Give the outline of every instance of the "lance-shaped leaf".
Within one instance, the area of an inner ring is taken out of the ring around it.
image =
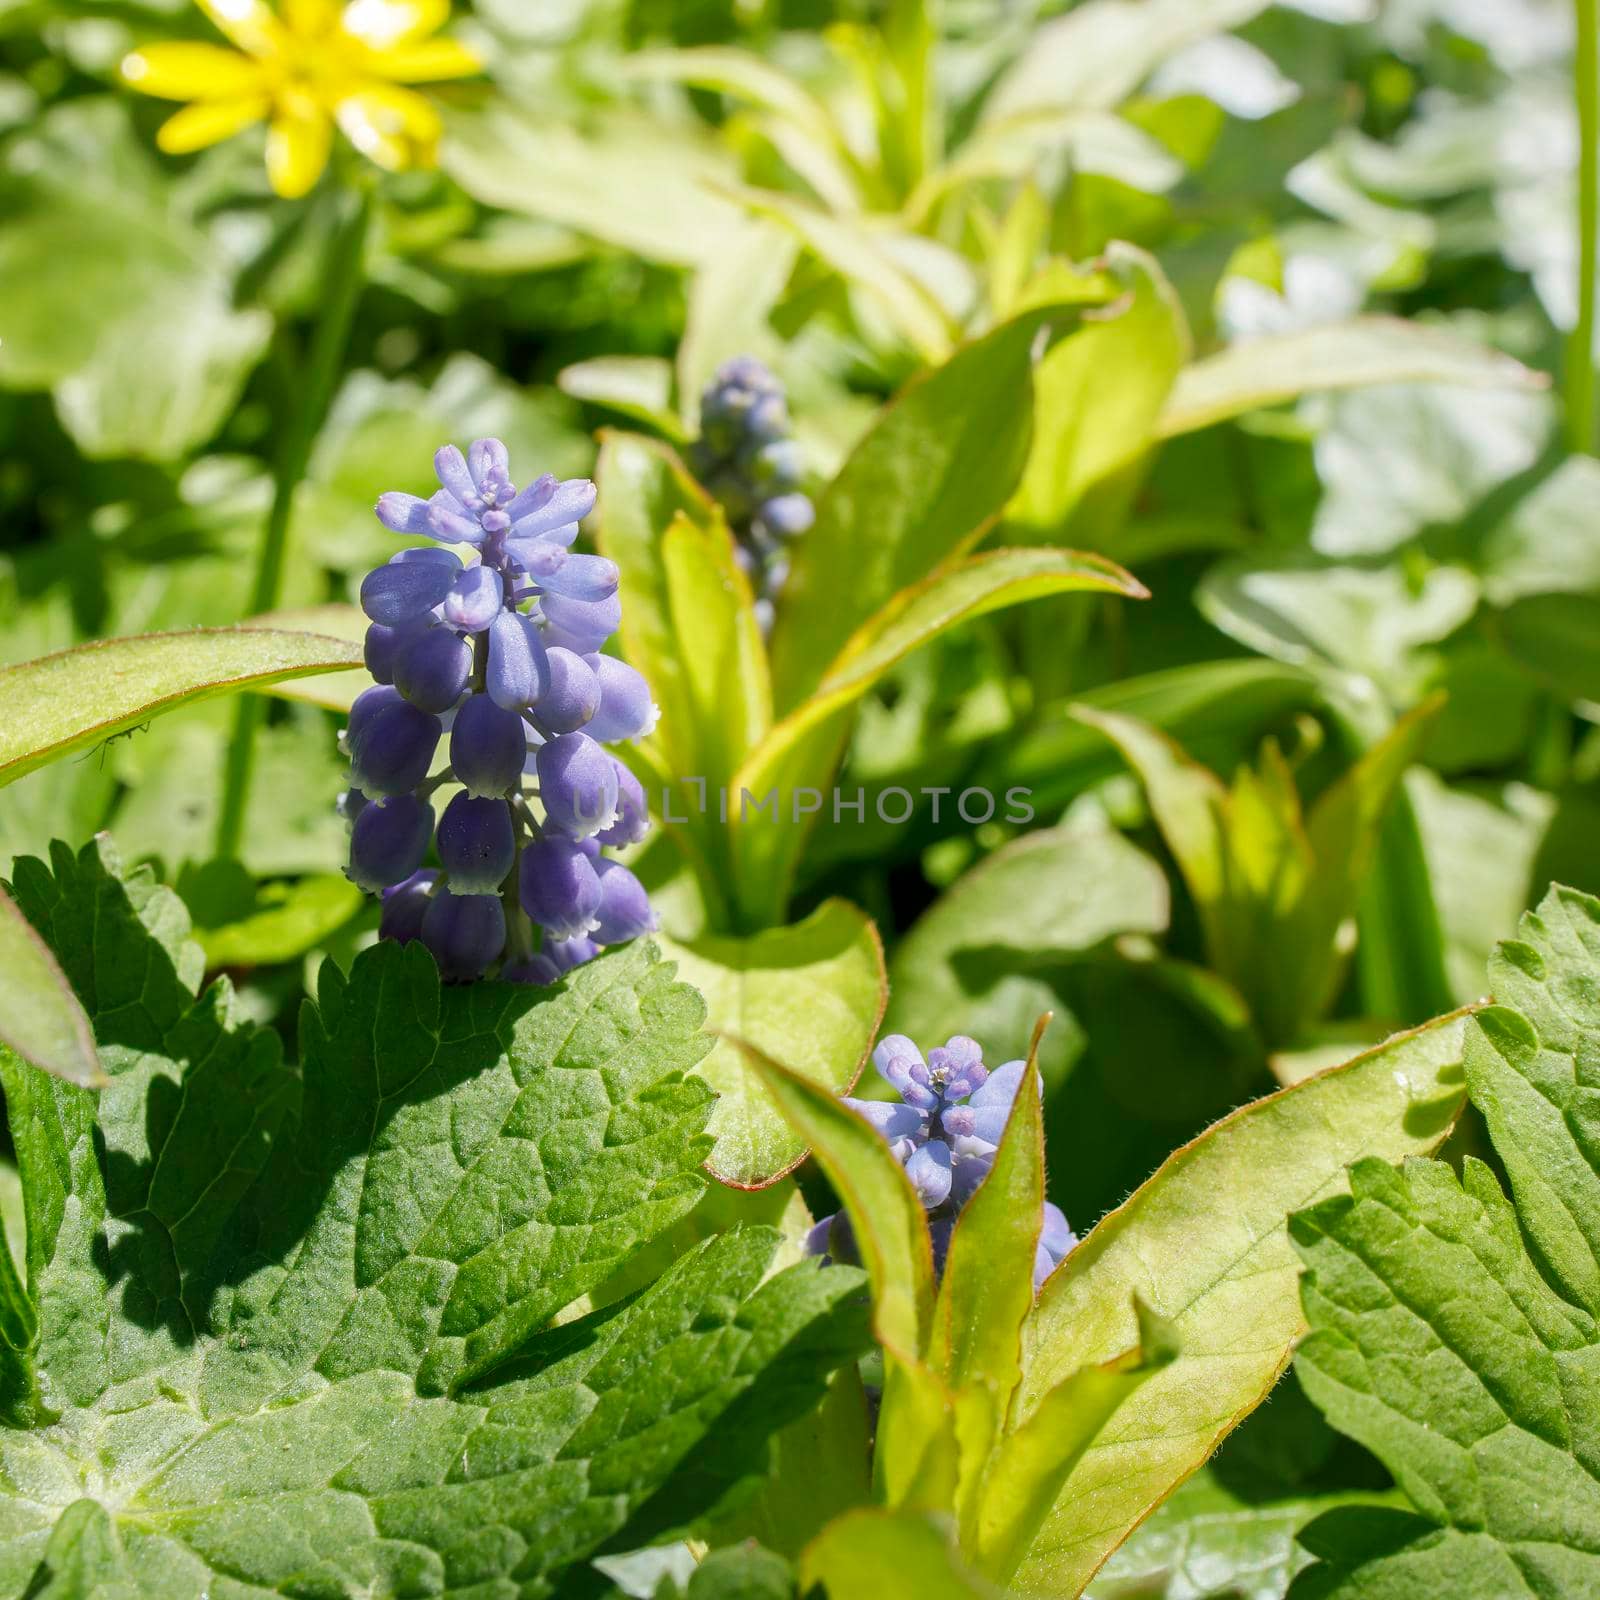
[[[1172,437],[1308,393],[1399,383],[1433,382],[1468,388],[1540,388],[1549,380],[1513,358],[1455,333],[1393,317],[1362,317],[1346,322],[1241,340],[1181,371],[1157,424],[1160,437]]]
[[[93,1036],[83,1009],[51,951],[4,891],[0,887],[0,1039],[26,1061],[47,1072],[80,1085],[99,1085],[105,1081],[96,1056]]]
[[[948,1529],[936,1518],[917,1513],[863,1508],[835,1519],[804,1551],[799,1562],[800,1593],[811,1594],[818,1586],[833,1600],[920,1600],[937,1594],[943,1600],[1000,1600],[1001,1591],[970,1568],[955,1548]]]
[[[556,383],[564,394],[617,411],[653,427],[677,443],[685,437],[672,402],[673,369],[671,363],[662,357],[613,355],[593,358],[568,365],[558,373]]]
[[[0,736],[0,786],[70,752],[102,741],[181,705],[247,688],[260,688],[289,679],[348,670],[362,665],[360,646],[318,635],[231,626],[97,641],[32,661],[0,668],[0,695],[10,709]]]
[[[1101,558],[1061,549],[1001,550],[966,559],[897,596],[857,631],[805,700],[773,728],[737,772],[731,785],[729,818],[737,877],[735,891],[752,915],[781,906],[814,811],[769,825],[741,799],[746,792],[757,800],[775,791],[781,800],[803,789],[824,790],[832,776],[847,729],[841,714],[897,662],[953,626],[996,609],[1046,595],[1073,592],[1100,592],[1142,599],[1148,592],[1131,574]]]
[[[716,1042],[697,1072],[719,1095],[707,1126],[716,1143],[707,1160],[707,1169],[722,1182],[746,1188],[769,1185],[803,1161],[807,1148],[773,1101],[751,1063],[768,1058],[836,1094],[847,1093],[858,1078],[883,1015],[888,989],[881,942],[870,917],[843,900],[828,900],[801,923],[746,937],[709,936],[682,946],[665,940],[666,953],[677,960],[680,976],[699,990],[707,1005],[706,1027]]]
[[[1014,1579],[1018,1593],[1041,1598],[1077,1593],[1132,1529],[1211,1454],[1218,1442],[1271,1390],[1303,1328],[1287,1220],[1307,1196],[1341,1189],[1348,1163],[1365,1155],[1389,1161],[1436,1148],[1461,1107],[1460,1014],[1395,1038],[1374,1051],[1232,1113],[1174,1155],[1125,1204],[1100,1223],[1049,1279],[1025,1330],[1024,1374],[1013,1416],[1024,1424],[1055,1385],[1086,1364],[1107,1361],[1129,1348],[1137,1337],[1134,1296],[1172,1323],[1180,1353],[1122,1406],[1073,1470]]]
[[[1589,1594],[1600,1584],[1600,1154],[1592,1060],[1600,969],[1600,900],[1556,887],[1489,964],[1496,1004],[1471,1019],[1464,1051],[1468,1084],[1511,1182],[1511,1200],[1487,1165],[1469,1158],[1459,1179],[1444,1162],[1412,1160],[1400,1171],[1371,1160],[1351,1169],[1351,1192],[1295,1217],[1294,1240],[1308,1267],[1302,1293],[1311,1330],[1296,1367],[1305,1389],[1331,1422],[1377,1454],[1417,1509],[1415,1513],[1350,1510],[1327,1515],[1305,1531],[1305,1544],[1324,1561],[1301,1578],[1295,1595],[1357,1598],[1412,1592],[1518,1596]]]
[[[765,1439],[817,1402],[829,1371],[865,1345],[860,1274],[807,1264],[767,1279],[776,1231],[738,1227],[695,1246],[629,1300],[552,1329],[549,1321],[696,1202],[710,1093],[687,1073],[702,1050],[699,1003],[642,942],[604,957],[552,993],[492,984],[444,989],[420,945],[365,950],[345,976],[330,962],[304,1018],[301,1073],[286,1068],[277,1037],[240,1013],[225,982],[196,997],[199,963],[178,901],[141,874],[122,880],[104,843],[17,867],[18,903],[51,943],[95,1023],[110,1086],[97,1097],[0,1054],[27,1215],[27,1300],[36,1334],[18,1349],[11,1315],[0,1315],[8,1427],[0,1431],[0,1591],[82,1593],[81,1573],[125,1596],[191,1600],[221,1592],[557,1592],[566,1569],[633,1524],[648,1541],[664,1518],[690,1525],[731,1487],[728,1473],[699,1471],[698,1447],[715,1430],[721,1466],[760,1472]]]
[[[1028,456],[1032,413],[1031,352],[1044,326],[1062,333],[1075,326],[1083,308],[1056,306],[1015,318],[958,351],[946,363],[913,380],[883,412],[818,499],[816,524],[797,545],[771,641],[776,708],[782,716],[808,695],[858,630],[896,597],[976,542],[1014,492]]]

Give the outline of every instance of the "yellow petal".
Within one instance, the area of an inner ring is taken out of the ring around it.
[[[425,98],[408,90],[384,85],[374,85],[340,99],[336,112],[341,129],[359,151],[379,165],[391,170],[431,164],[442,127],[438,113]]]
[[[280,53],[284,40],[284,35],[279,20],[264,0],[195,0],[199,6],[222,33],[241,49],[256,57]]]
[[[367,70],[386,79],[402,83],[430,82],[473,75],[483,70],[479,57],[454,38],[442,37],[402,45],[370,55],[365,63]]]
[[[443,25],[450,15],[450,0],[351,0],[342,13],[342,27],[346,33],[375,51],[385,51],[397,44],[431,34]]]
[[[279,0],[283,23],[291,33],[302,39],[323,36],[332,31],[339,21],[340,13],[336,0]]]
[[[224,101],[199,102],[183,108],[161,126],[157,136],[158,147],[170,154],[184,154],[196,151],[226,139],[266,116],[271,106],[265,94]]]
[[[172,42],[151,44],[128,54],[121,63],[121,76],[130,87],[156,97],[183,100],[222,100],[259,90],[262,70],[256,61],[231,49],[209,44]]]
[[[298,198],[310,191],[326,166],[331,142],[332,125],[326,115],[317,110],[308,109],[297,113],[280,108],[269,126],[266,155],[269,178],[275,191],[285,198]]]

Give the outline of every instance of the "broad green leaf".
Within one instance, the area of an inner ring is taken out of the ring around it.
[[[1521,598],[1506,609],[1498,619],[1498,633],[1510,655],[1542,683],[1567,700],[1593,700],[1600,695],[1600,640],[1600,601],[1591,595],[1547,594]]]
[[[734,544],[720,516],[705,525],[678,511],[662,535],[660,553],[686,711],[692,719],[688,732],[693,756],[686,773],[716,786],[731,778],[747,755],[765,737],[772,717],[767,659],[748,579],[735,561]]]
[[[705,776],[696,765],[700,732],[688,676],[689,641],[676,633],[665,554],[665,534],[680,514],[703,530],[717,525],[719,514],[670,447],[633,433],[603,432],[598,472],[598,548],[619,567],[624,604],[621,636],[626,659],[645,676],[663,712],[657,738],[674,774]],[[724,634],[724,648],[734,648],[741,630],[730,624]]]
[[[765,1186],[792,1169],[805,1157],[806,1147],[775,1104],[753,1067],[757,1061],[773,1061],[834,1093],[847,1093],[858,1077],[882,1017],[887,991],[881,942],[869,917],[842,900],[829,900],[803,922],[745,937],[707,937],[682,945],[663,940],[665,950],[678,964],[679,976],[700,991],[708,1008],[706,1025],[716,1043],[696,1071],[719,1095],[707,1126],[716,1141],[706,1168],[721,1181],[743,1187]]]
[[[1049,1279],[1025,1330],[1024,1376],[1014,1416],[1024,1422],[1058,1383],[1080,1368],[1126,1352],[1136,1339],[1135,1294],[1173,1325],[1180,1354],[1122,1406],[1070,1476],[1015,1579],[1019,1594],[1044,1598],[1077,1592],[1138,1523],[1209,1456],[1221,1439],[1271,1390],[1303,1329],[1287,1218],[1314,1197],[1338,1190],[1349,1162],[1368,1155],[1387,1160],[1434,1149],[1447,1134],[1460,1107],[1461,1016],[1455,1015],[1389,1041],[1379,1049],[1234,1112],[1175,1154],[1127,1202],[1098,1225]]]
[[[805,1146],[810,1147],[848,1213],[860,1255],[872,1282],[874,1331],[886,1350],[902,1364],[917,1363],[930,1332],[934,1301],[932,1249],[924,1211],[904,1171],[884,1139],[867,1120],[840,1102],[835,1093],[765,1056],[751,1056],[750,1065]]]
[[[1546,384],[1544,376],[1506,355],[1449,331],[1391,317],[1362,317],[1348,321],[1242,340],[1187,367],[1178,377],[1160,417],[1158,434],[1170,438],[1311,392],[1414,383],[1451,385],[1467,389],[1538,389]]]
[[[683,432],[672,402],[673,371],[671,363],[662,357],[617,355],[591,358],[564,367],[557,376],[558,388],[572,397],[621,412],[663,432],[669,439],[682,440]]]
[[[336,639],[361,650],[370,621],[357,606],[339,601],[325,604],[265,613],[241,623],[243,627],[312,635]],[[277,681],[265,690],[276,698],[292,700],[339,712],[348,712],[356,699],[372,682],[366,674],[346,672]]]
[[[1241,25],[1266,8],[1266,0],[1093,0],[1037,28],[1028,46],[1002,76],[984,106],[985,123],[1055,108],[1112,109],[1130,96],[1163,60],[1196,41]]]
[[[76,749],[105,741],[177,706],[246,688],[257,688],[290,679],[360,667],[361,651],[348,643],[316,635],[243,628],[212,628],[97,641],[30,662],[0,669],[0,696],[13,711],[0,735],[0,786]]]
[[[321,874],[264,886],[245,915],[217,926],[200,926],[195,935],[205,954],[208,968],[249,967],[287,962],[315,948],[359,914],[366,902],[362,892],[343,875]]]
[[[285,1067],[276,1035],[242,1017],[225,981],[196,998],[197,961],[176,900],[140,874],[122,881],[105,845],[18,867],[18,902],[49,939],[93,1017],[111,1084],[98,1098],[0,1057],[25,1196],[35,1414],[0,1434],[0,1587],[18,1594],[82,1565],[152,1600],[223,1592],[438,1592],[484,1585],[535,1597],[557,1592],[564,1570],[612,1539],[652,1540],[663,1518],[690,1525],[731,1486],[695,1459],[710,1432],[722,1467],[760,1472],[766,1438],[817,1401],[828,1371],[860,1353],[859,1273],[809,1264],[767,1278],[775,1233],[739,1227],[695,1247],[638,1296],[559,1327],[549,1319],[696,1202],[710,1093],[687,1073],[701,1052],[698,1002],[643,943],[607,955],[550,993],[490,984],[444,989],[421,946],[382,945],[358,955],[348,977],[329,963],[304,1018],[300,1072]],[[72,1510],[91,1471],[106,1518]]]
[[[1021,1049],[1027,1035],[1002,1041],[985,1019],[1005,1004],[994,992],[1034,967],[1082,958],[1123,933],[1160,934],[1167,926],[1170,899],[1166,877],[1159,865],[1112,828],[1073,823],[1029,832],[979,862],[926,910],[893,951],[888,1029],[916,1038],[943,1039],[955,1033],[970,1033],[1005,1055]]]
[[[62,424],[85,456],[175,460],[212,436],[233,409],[246,379],[266,348],[272,322],[265,310],[235,308],[229,263],[185,213],[177,193],[144,153],[125,106],[109,95],[63,102],[9,144],[0,165],[0,192],[7,221],[0,243],[0,278],[7,286],[0,382],[13,389],[51,389]]]
[[[1008,1582],[1034,1545],[1036,1534],[1076,1469],[1134,1395],[1180,1354],[1171,1326],[1134,1298],[1139,1343],[1118,1357],[1076,1371],[1042,1397],[1022,1420],[1013,1424],[1002,1437],[986,1470],[978,1515],[977,1554],[982,1570]]]
[[[514,213],[560,222],[592,238],[649,260],[683,268],[714,260],[722,243],[742,226],[743,212],[725,193],[735,174],[730,161],[709,141],[672,128],[660,119],[632,119],[615,107],[599,132],[589,136],[564,120],[521,114],[502,98],[485,111],[452,115],[441,151],[441,165],[473,198]]]
[[[809,1545],[799,1561],[800,1593],[807,1594],[820,1585],[830,1600],[916,1600],[936,1595],[942,1600],[998,1600],[1002,1592],[971,1570],[956,1551],[947,1528],[936,1518],[911,1512],[864,1509],[837,1518]]]
[[[0,886],[0,1041],[34,1066],[74,1084],[98,1086],[106,1081],[96,1056],[93,1036],[83,1009],[52,954],[6,892]]]
[[[1118,295],[1107,307],[1085,311],[1082,326],[1056,344],[1040,361],[1034,373],[1034,427],[1028,464],[1005,516],[1035,539],[1099,544],[1122,523],[1137,483],[1137,466],[1153,443],[1156,422],[1169,390],[1189,354],[1188,329],[1174,292],[1153,257],[1131,246],[1113,246],[1102,267]]]
[[[808,694],[857,630],[907,587],[918,583],[978,539],[1011,497],[1027,459],[1031,412],[1031,349],[1045,317],[1031,314],[1007,322],[908,385],[880,416],[817,502],[817,522],[797,547],[771,642],[776,709],[787,714]],[[1050,324],[1065,332],[1082,308],[1057,308]]]
[[[908,264],[905,249],[894,249],[895,239],[859,217],[837,216],[775,191],[729,188],[755,215],[771,219],[789,228],[808,251],[847,282],[867,294],[921,361],[942,362],[949,356],[955,338],[951,320],[935,296]]]
[[[1600,1155],[1588,1061],[1596,1018],[1595,976],[1600,967],[1600,901],[1557,886],[1489,963],[1496,1002],[1469,1023],[1465,1053],[1468,1086],[1510,1180],[1511,1199],[1490,1167],[1469,1157],[1460,1176],[1443,1162],[1412,1160],[1399,1170],[1369,1159],[1351,1169],[1351,1195],[1325,1202],[1293,1219],[1294,1240],[1307,1266],[1302,1293],[1311,1331],[1297,1362],[1301,1382],[1329,1420],[1378,1455],[1416,1509],[1415,1513],[1335,1512],[1306,1531],[1305,1542],[1324,1562],[1306,1574],[1296,1594],[1350,1597],[1449,1591],[1471,1596],[1583,1595],[1600,1582],[1596,1312],[1600,1312]]]
[[[1097,592],[1137,598],[1148,594],[1135,578],[1107,560],[1067,550],[1001,550],[967,558],[897,596],[857,632],[806,700],[776,724],[732,778],[729,815],[738,895],[745,908],[782,906],[809,822],[794,814],[769,826],[759,810],[738,804],[746,793],[756,801],[776,791],[780,805],[805,790],[822,791],[832,778],[848,729],[842,713],[898,661],[951,627],[1005,606],[1047,595],[1075,592]]]
[[[1238,1600],[1283,1600],[1294,1577],[1312,1558],[1298,1546],[1296,1535],[1313,1517],[1341,1505],[1376,1503],[1378,1495],[1337,1492],[1243,1495],[1208,1465],[1181,1487],[1108,1561],[1086,1593],[1086,1600],[1196,1600],[1203,1595],[1225,1595]]]

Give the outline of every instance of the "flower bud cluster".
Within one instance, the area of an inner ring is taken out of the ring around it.
[[[381,495],[376,515],[389,530],[436,541],[402,550],[362,581],[366,666],[376,681],[354,703],[345,736],[352,784],[339,806],[352,825],[348,876],[362,888],[382,895],[381,937],[424,942],[448,980],[473,980],[499,961],[503,979],[548,984],[605,947],[653,930],[657,923],[639,879],[602,849],[636,843],[649,827],[643,787],[605,745],[648,735],[658,715],[642,676],[601,649],[620,623],[619,573],[612,561],[572,551],[580,523],[596,502],[593,483],[544,476],[520,491],[510,480],[506,448],[498,439],[479,439],[466,454],[447,444],[434,457],[441,489],[428,499],[398,492]],[[459,786],[437,817],[431,796],[448,783]],[[447,741],[448,765],[436,773],[436,758]],[[439,867],[424,866],[431,845]],[[536,951],[530,923],[542,930]]]
[[[723,363],[701,398],[701,436],[691,452],[697,474],[726,511],[737,542],[737,558],[751,580],[763,633],[770,629],[775,601],[788,574],[789,560],[785,545],[811,528],[815,516],[811,501],[801,490],[805,466],[797,443],[791,436],[784,386],[760,361],[746,355]]]
[[[1018,1059],[990,1070],[983,1064],[981,1046],[968,1036],[956,1035],[923,1057],[910,1038],[889,1034],[876,1046],[873,1059],[878,1071],[900,1098],[892,1101],[868,1101],[846,1097],[843,1103],[870,1122],[889,1144],[928,1215],[936,1268],[941,1273],[958,1214],[990,1171],[1027,1065]],[[1062,1211],[1048,1200],[1044,1205],[1033,1276],[1036,1289],[1077,1242]],[[843,1211],[817,1222],[806,1239],[807,1253],[856,1263],[857,1252],[848,1217]]]

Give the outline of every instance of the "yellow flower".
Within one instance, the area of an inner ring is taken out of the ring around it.
[[[270,181],[280,195],[297,198],[311,189],[326,166],[335,122],[359,152],[390,171],[432,163],[441,129],[438,113],[425,97],[398,85],[457,78],[480,70],[477,57],[453,39],[431,37],[449,17],[449,0],[351,0],[341,7],[332,0],[283,0],[277,13],[262,0],[196,0],[236,49],[202,43],[156,43],[128,54],[120,67],[126,83],[152,96],[191,102],[161,126],[157,143],[170,154],[188,153],[218,142],[263,119],[269,119],[266,159]]]

